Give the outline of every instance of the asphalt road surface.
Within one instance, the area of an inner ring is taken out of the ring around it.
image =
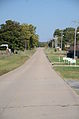
[[[4,75],[0,77],[0,119],[79,119],[79,96],[75,94],[75,93],[66,83],[52,68],[52,67],[50,64],[43,51],[43,49],[39,48],[36,52],[24,65],[19,68]]]

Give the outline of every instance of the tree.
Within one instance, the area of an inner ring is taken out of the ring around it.
[[[1,25],[0,34],[0,39],[3,39],[0,41],[0,45],[2,43],[7,43],[11,49],[22,49],[23,47],[23,42],[21,38],[21,27],[20,23],[10,20],[8,20],[5,22],[6,23]]]
[[[74,40],[74,36],[75,37],[74,35],[75,33],[75,29],[73,28],[66,28],[64,31],[64,43],[67,44],[73,44]]]
[[[63,32],[59,29],[56,29],[54,33],[54,37],[57,36],[57,43],[59,44],[57,44],[60,48],[61,44],[61,32]]]
[[[26,24],[22,24],[22,30],[25,42],[25,49],[30,49],[35,47],[33,46],[38,46],[38,41],[39,37],[36,33],[36,27],[34,27],[31,23],[30,25]]]
[[[4,23],[6,24],[1,24],[0,33],[0,44],[7,43],[9,46],[9,48],[19,50],[23,50],[25,49],[23,48],[28,49],[34,48],[34,46],[37,46],[39,37],[38,36],[36,33],[36,26],[35,28],[32,24],[28,25],[30,24],[22,24],[22,25],[19,23],[15,21],[9,20],[8,20]]]
[[[69,27],[65,29],[63,29],[63,35],[62,33],[63,37],[63,42],[62,40],[63,46],[63,50],[65,47],[65,45],[70,45],[74,44],[75,32],[75,28]],[[54,37],[56,34],[58,36],[58,45],[61,46],[59,44],[61,44],[61,30],[60,29],[56,29],[54,33]],[[79,41],[79,35],[77,33],[77,41]],[[77,31],[79,31],[79,27],[78,26]]]

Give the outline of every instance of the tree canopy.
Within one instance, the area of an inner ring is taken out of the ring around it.
[[[54,37],[57,36],[58,38],[58,46],[60,46],[61,42],[61,35],[63,35],[62,44],[63,42],[63,50],[65,47],[65,45],[69,45],[67,44],[72,45],[74,44],[75,34],[75,28],[69,27],[67,28],[62,30],[60,29],[56,29],[53,35]],[[79,42],[79,34],[76,33],[77,39],[76,40],[78,44]],[[79,27],[77,27],[77,32],[79,32]]]
[[[9,45],[9,48],[13,49],[11,48],[18,50],[30,49],[36,47],[34,46],[38,46],[38,43],[39,37],[36,33],[36,27],[31,24],[21,24],[18,22],[10,20],[8,20],[4,23],[6,24],[1,24],[0,27],[1,25],[0,30],[0,46],[1,44],[5,44],[5,43]]]

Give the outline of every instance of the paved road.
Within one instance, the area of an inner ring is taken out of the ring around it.
[[[30,60],[27,61],[24,65],[17,69],[5,75],[0,77],[0,119],[79,119],[79,98],[65,82],[58,76],[54,70],[52,70],[51,66],[46,57],[42,49],[38,49],[37,51]]]

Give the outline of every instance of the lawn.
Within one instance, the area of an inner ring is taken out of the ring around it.
[[[4,55],[0,56],[0,75],[2,75],[20,66],[29,58],[30,58],[35,51],[36,50],[28,50],[24,52],[20,51],[19,52],[18,54],[6,55]]]
[[[64,57],[66,57],[66,53],[67,55],[66,51],[61,51],[63,52],[59,51],[55,52],[53,48],[49,48],[45,49],[45,51],[46,55],[51,63],[57,65],[68,65],[68,63],[64,63],[63,58]],[[79,59],[77,59],[77,63],[75,64],[79,65]]]
[[[60,52],[60,51],[55,52],[54,49],[50,48],[46,48],[48,49],[45,49],[45,52],[47,56],[51,63],[56,64],[60,64],[58,65],[64,64],[63,59],[64,56],[66,56],[66,52],[64,51]]]
[[[68,64],[63,62],[63,57],[67,56],[66,55],[66,52],[64,51],[60,52],[60,51],[55,52],[54,49],[50,48],[49,48],[45,49],[45,51],[46,55],[50,61],[53,65],[54,70],[56,70],[63,78],[72,79],[79,79],[79,67],[76,67],[73,63],[73,66],[68,66]],[[77,59],[77,65],[79,65],[79,59]],[[60,66],[61,65],[63,66]]]
[[[54,70],[55,70],[59,73],[60,73],[61,76],[66,79],[79,79],[79,67],[74,67],[66,66],[68,67],[62,66],[63,67],[59,66],[55,66],[54,68],[53,66]]]

